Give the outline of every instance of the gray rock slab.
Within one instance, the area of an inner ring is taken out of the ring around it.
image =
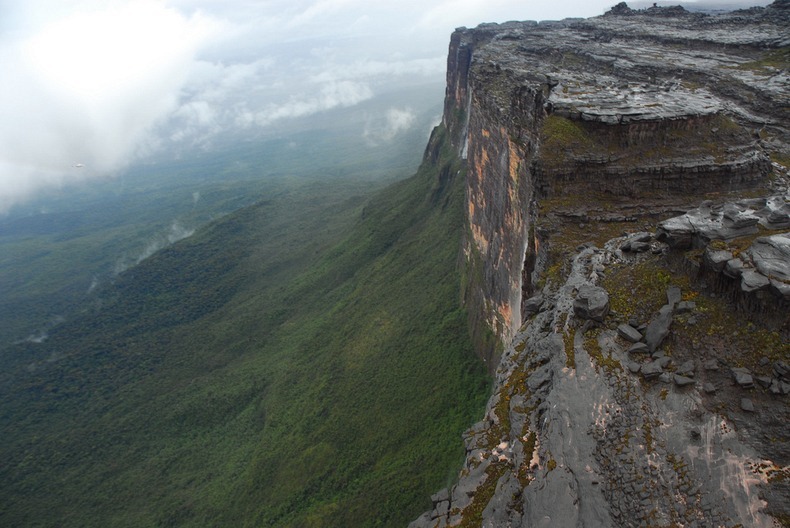
[[[675,373],[681,376],[688,377],[693,377],[695,370],[695,364],[693,360],[688,360],[680,365],[676,370]]]
[[[665,305],[660,310],[658,316],[649,323],[645,333],[645,341],[649,350],[652,354],[657,349],[668,335],[672,319],[672,305]]]
[[[790,366],[784,361],[776,361],[773,365],[773,369],[772,369],[774,373],[777,377],[782,378],[786,380],[790,380]]]
[[[573,310],[575,315],[582,319],[587,319],[602,322],[609,311],[609,297],[607,291],[600,287],[587,284],[580,287],[576,298],[573,304]]]
[[[654,361],[642,365],[640,370],[642,375],[645,379],[651,379],[655,378],[659,376],[663,373],[663,369],[658,361]]]
[[[542,386],[550,381],[553,375],[553,370],[546,366],[540,369],[539,369],[528,378],[526,383],[530,391],[534,392]]]
[[[628,341],[632,343],[636,343],[642,340],[643,337],[641,333],[630,325],[628,324],[620,324],[617,329],[618,334],[622,337]]]
[[[706,382],[703,386],[703,390],[708,394],[712,394],[716,392],[716,387],[712,383]]]
[[[755,412],[755,408],[753,403],[751,399],[747,398],[743,398],[742,397],[740,407],[741,405],[741,409],[747,412]]]
[[[743,261],[739,258],[734,258],[727,262],[722,272],[727,276],[731,278],[736,278],[740,277],[744,269],[744,265]]]
[[[736,384],[744,388],[748,388],[753,387],[754,382],[753,377],[748,369],[742,368],[732,368],[731,370]]]
[[[780,296],[786,300],[790,300],[790,284],[787,283],[774,278],[770,278],[770,282],[771,286]]]
[[[716,250],[709,247],[705,251],[703,259],[704,263],[711,269],[717,272],[723,272],[727,262],[733,258],[733,254],[729,251],[723,250]]]
[[[711,371],[715,371],[719,370],[719,363],[717,359],[715,358],[710,358],[712,359],[705,360],[703,363],[703,369]]]
[[[431,496],[431,499],[434,504],[437,504],[444,501],[449,501],[450,497],[449,491],[447,488],[443,488],[442,490]]]
[[[648,354],[649,350],[647,344],[641,342],[632,344],[627,350],[627,353],[632,354],[638,354],[636,353],[644,354]]]
[[[753,269],[743,269],[741,276],[741,290],[748,293],[767,288],[770,284],[770,280],[765,276]]]
[[[682,293],[680,288],[676,286],[672,286],[667,289],[666,295],[667,294],[668,305],[673,306],[680,302],[682,298]]]
[[[695,384],[695,380],[691,378],[676,374],[672,377],[676,386],[683,387]]]
[[[781,234],[762,237],[755,240],[747,251],[752,258],[755,268],[761,273],[767,277],[772,277],[781,281],[790,281],[790,233],[783,233]]]

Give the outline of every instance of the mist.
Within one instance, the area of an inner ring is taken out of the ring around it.
[[[0,56],[5,82],[0,85],[0,214],[41,192],[77,182],[111,178],[135,162],[154,156],[177,156],[193,150],[210,151],[232,138],[254,135],[273,135],[289,123],[338,108],[352,107],[389,90],[443,81],[448,38],[455,27],[519,19],[545,20],[599,15],[616,2],[609,0],[554,2],[525,2],[484,0],[380,2],[353,0],[308,0],[259,2],[206,0],[142,0],[82,1],[36,0],[22,3],[0,2]],[[383,108],[381,115],[370,115],[359,141],[379,145],[415,124],[411,108]]]

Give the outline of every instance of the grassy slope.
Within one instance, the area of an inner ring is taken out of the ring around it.
[[[459,297],[457,254],[462,221],[463,183],[458,175],[439,186],[436,166],[423,166],[416,176],[384,190],[362,208],[359,199],[346,200],[348,189],[310,187],[225,217],[120,276],[115,286],[104,293],[102,306],[75,323],[67,323],[43,345],[20,344],[13,357],[40,358],[35,369],[12,364],[0,377],[2,456],[0,475],[0,524],[36,526],[401,526],[427,507],[427,496],[454,475],[462,455],[458,434],[480,413],[487,392],[484,371],[472,354]]]

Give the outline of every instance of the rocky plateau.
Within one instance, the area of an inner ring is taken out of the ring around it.
[[[622,2],[601,17],[550,22],[513,22],[457,29],[450,41],[443,126],[467,169],[467,223],[462,254],[467,280],[464,296],[475,341],[495,380],[484,418],[465,433],[466,459],[456,482],[432,496],[433,508],[411,523],[410,527],[757,527],[790,526],[790,140],[790,0],[779,0],[766,7],[713,15],[686,12],[681,6],[633,10]]]

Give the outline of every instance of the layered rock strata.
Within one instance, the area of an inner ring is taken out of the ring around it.
[[[485,356],[495,374],[495,387],[484,418],[465,434],[467,457],[457,483],[433,496],[433,507],[411,526],[774,526],[790,519],[790,451],[788,447],[790,327],[786,314],[788,182],[790,1],[780,0],[768,7],[717,15],[691,14],[678,7],[634,11],[622,3],[600,18],[545,23],[519,22],[457,30],[451,38],[443,123],[459,156],[466,160],[468,213],[463,251],[468,277],[465,298],[477,339],[488,331],[500,340],[502,356],[488,348]],[[735,303],[713,276],[727,277],[750,302]],[[771,190],[768,198],[747,198],[737,193],[757,194]]]
[[[534,262],[541,248],[534,229],[535,199],[558,194],[592,192],[645,197],[753,188],[772,173],[769,155],[787,160],[790,78],[787,68],[790,18],[787,0],[781,0],[766,8],[715,16],[688,13],[682,9],[634,11],[622,5],[599,18],[548,23],[516,22],[457,30],[451,38],[443,122],[458,152],[468,163],[468,229],[464,253],[478,280],[467,296],[477,320],[508,342],[521,322],[520,300],[532,294],[534,278],[523,262]]]

